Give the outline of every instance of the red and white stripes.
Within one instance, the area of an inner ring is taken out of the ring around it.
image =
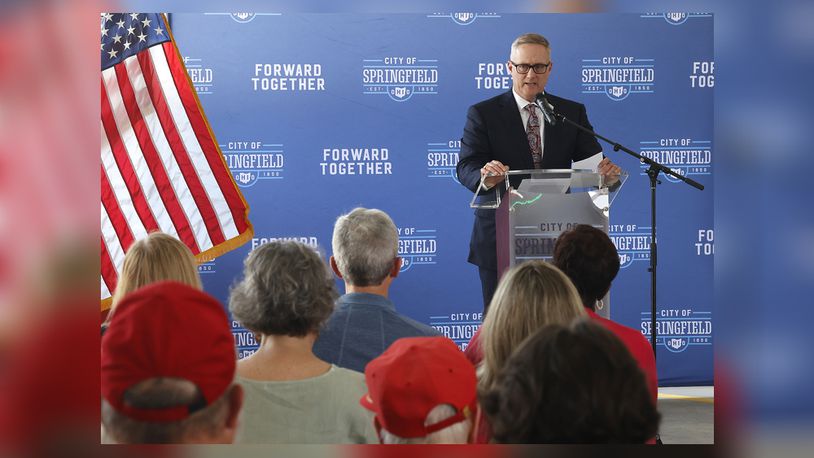
[[[153,231],[160,231],[180,238],[198,258],[212,257],[234,247],[232,242],[237,238],[251,237],[251,226],[247,218],[248,209],[230,174],[206,121],[182,63],[171,41],[150,48],[101,73],[101,211],[102,299],[109,297],[115,288],[117,273],[121,267],[125,253],[131,244]]]

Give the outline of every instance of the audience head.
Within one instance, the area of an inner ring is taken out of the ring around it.
[[[500,443],[643,443],[654,437],[658,429],[660,415],[654,405],[643,374],[623,343],[608,330],[588,319],[580,319],[568,326],[550,325],[539,330],[523,343],[511,357],[498,375],[492,388],[481,395],[481,404],[490,422],[494,440]]]
[[[466,443],[471,426],[476,402],[476,375],[472,365],[453,342],[443,337],[410,337],[396,340],[384,353],[370,362],[364,369],[368,392],[359,402],[373,413],[382,444],[414,444]]]
[[[187,246],[175,237],[159,232],[153,232],[146,237],[135,242],[129,247],[125,256],[111,304],[110,315],[123,297],[136,290],[149,284],[162,281],[174,281],[188,285],[200,290],[202,286],[194,256]]]
[[[242,400],[242,389],[233,384],[236,362],[234,342],[229,322],[222,305],[208,294],[183,284],[172,282],[160,282],[140,289],[124,297],[111,321],[109,329],[102,338],[101,361],[102,421],[106,431],[114,441],[123,443],[232,443]]]
[[[574,228],[563,232],[556,241],[552,263],[560,269],[572,280],[580,295],[583,305],[594,310],[597,301],[602,299],[609,290],[612,282],[620,268],[620,263],[618,253],[613,243],[606,233],[601,230],[588,225],[579,225]]]
[[[333,255],[331,259],[335,269],[345,282],[358,287],[375,286],[382,284],[387,278],[397,276],[402,260],[397,256],[398,248],[398,233],[395,224],[385,212],[375,209],[356,208],[349,213],[338,217],[334,227],[332,242]]]
[[[247,329],[262,335],[275,335],[295,337],[302,337],[317,332],[333,311],[337,294],[333,278],[327,266],[315,249],[296,241],[275,241],[260,246],[251,252],[244,262],[243,279],[230,291],[229,308],[233,317]]]
[[[558,269],[552,265],[540,260],[533,260],[514,266],[501,279],[489,307],[489,312],[484,319],[480,334],[484,358],[481,365],[479,385],[483,388],[488,388],[497,372],[503,365],[510,355],[524,339],[543,326],[549,324],[568,324],[574,319],[586,314],[576,290],[570,280]]]

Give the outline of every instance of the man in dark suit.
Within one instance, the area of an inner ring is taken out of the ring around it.
[[[602,149],[594,137],[562,122],[552,126],[544,124],[542,110],[534,103],[536,95],[543,92],[552,70],[549,41],[541,35],[529,33],[520,36],[512,44],[507,68],[513,79],[513,90],[473,105],[469,108],[460,151],[457,173],[460,182],[475,193],[482,177],[486,176],[484,188],[493,192],[504,187],[496,185],[504,181],[504,173],[510,169],[569,169],[573,161],[579,161],[601,153]],[[497,262],[495,234],[495,210],[475,210],[475,218],[468,261],[479,266],[485,313],[497,285]],[[546,93],[546,97],[557,112],[591,130],[584,105]],[[621,169],[605,158],[598,163],[597,172],[607,175],[618,174]]]

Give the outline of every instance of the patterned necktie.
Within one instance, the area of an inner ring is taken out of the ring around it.
[[[533,104],[529,103],[524,109],[528,111],[529,115],[526,132],[535,170],[536,169],[540,169],[542,164],[542,146],[540,140],[540,121]]]

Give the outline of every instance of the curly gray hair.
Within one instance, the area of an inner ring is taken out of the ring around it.
[[[249,254],[244,264],[244,278],[230,290],[229,309],[233,317],[247,329],[265,335],[284,335],[299,337],[318,331],[333,311],[335,300],[338,296],[332,274],[327,265],[316,251],[307,245],[294,241],[275,241],[261,246]]]

